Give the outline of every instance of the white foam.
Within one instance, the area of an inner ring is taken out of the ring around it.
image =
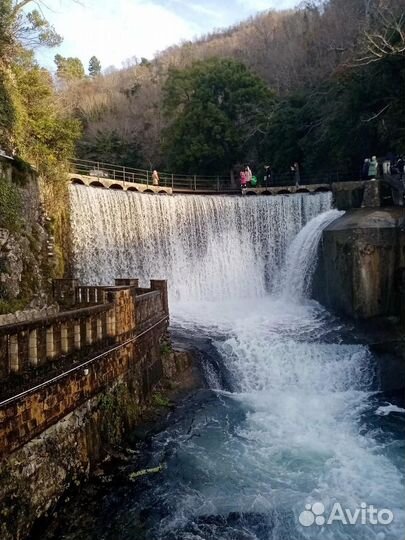
[[[375,412],[376,415],[384,416],[388,415],[393,412],[398,413],[405,413],[405,409],[397,406],[390,403],[386,404],[388,405],[378,407],[378,408]]]

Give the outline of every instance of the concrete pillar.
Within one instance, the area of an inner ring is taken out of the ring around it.
[[[103,329],[101,317],[98,317],[97,320],[97,341],[101,341],[103,337]]]
[[[61,348],[62,354],[66,354],[69,353],[69,346],[68,331],[68,327],[67,323],[62,323],[61,328]]]
[[[92,319],[91,317],[86,320],[86,345],[90,345],[93,343],[92,328]]]
[[[74,345],[75,349],[79,350],[81,347],[81,330],[80,321],[76,321],[74,325]]]
[[[50,327],[46,329],[46,355],[47,359],[53,359],[55,355],[54,331],[54,330],[53,326]]]
[[[29,364],[34,367],[38,365],[38,346],[37,333],[37,329],[35,329],[29,332],[29,342],[28,346],[29,358]]]
[[[167,281],[165,280],[151,280],[150,282],[152,291],[153,290],[160,290],[162,295],[163,307],[165,314],[169,315],[168,291],[167,286]]]
[[[9,357],[10,371],[14,373],[16,373],[20,370],[19,354],[18,339],[18,335],[11,335],[9,339]]]

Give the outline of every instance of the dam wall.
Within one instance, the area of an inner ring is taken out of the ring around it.
[[[356,319],[369,319],[379,317],[400,317],[405,305],[404,298],[403,279],[405,267],[405,210],[402,206],[388,208],[367,208],[350,210],[327,227],[323,232],[318,264],[313,283],[313,297],[329,309]]]

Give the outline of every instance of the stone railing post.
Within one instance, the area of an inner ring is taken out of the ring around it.
[[[151,280],[150,282],[152,291],[153,290],[159,290],[161,293],[163,305],[163,308],[166,315],[169,315],[168,291],[167,285],[167,281],[165,280]]]
[[[111,324],[113,317],[114,321],[114,327],[115,331],[114,334],[119,342],[120,336],[129,334],[129,333],[134,331],[136,326],[135,307],[135,296],[130,288],[127,289],[113,290],[108,291],[107,297],[109,302],[114,304],[112,311],[109,315],[109,323]]]
[[[9,339],[9,353],[10,371],[14,373],[18,372],[20,368],[19,356],[18,335],[11,335]]]
[[[29,332],[29,344],[28,348],[29,358],[29,364],[34,367],[36,367],[38,363],[38,348],[37,329],[34,329]]]

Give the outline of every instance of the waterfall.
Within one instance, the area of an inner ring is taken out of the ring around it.
[[[319,243],[322,237],[322,233],[325,228],[339,217],[345,213],[342,211],[334,210],[330,210],[315,217],[308,223],[303,228],[294,239],[288,249],[286,259],[285,270],[283,274],[282,283],[283,296],[287,297],[291,300],[299,301],[310,295],[312,277],[316,267]]]
[[[257,297],[275,289],[278,274],[283,266],[287,249],[292,240],[308,221],[331,208],[331,193],[260,197],[202,196],[187,195],[170,197],[146,195],[76,186],[71,186],[71,211],[75,274],[82,282],[91,284],[110,283],[117,277],[163,278],[168,280],[172,300],[188,300],[225,299],[231,297]]]
[[[315,302],[300,301],[308,294],[322,230],[341,214],[331,208],[331,194],[257,197],[203,196],[155,196],[71,186],[73,248],[76,277],[87,283],[112,283],[115,277],[167,278],[170,284],[172,333],[199,350],[198,361],[209,388],[192,393],[170,417],[167,427],[148,441],[146,468],[166,465],[134,492],[122,483],[122,469],[107,496],[103,486],[99,504],[86,504],[95,495],[78,501],[79,512],[67,511],[70,526],[53,530],[66,530],[68,539],[89,537],[88,523],[94,524],[95,538],[115,539],[117,529],[123,538],[145,537],[160,540],[197,540],[203,538],[275,540],[287,539],[358,540],[405,539],[405,516],[403,508],[403,424],[400,405],[389,405],[377,386],[374,352],[359,342],[352,327],[331,315]],[[300,517],[321,506],[329,516],[336,502],[355,515],[364,504],[394,512],[394,523],[344,525],[339,520],[329,524],[322,520],[306,527]],[[82,519],[76,519],[80,512],[91,512]]]

